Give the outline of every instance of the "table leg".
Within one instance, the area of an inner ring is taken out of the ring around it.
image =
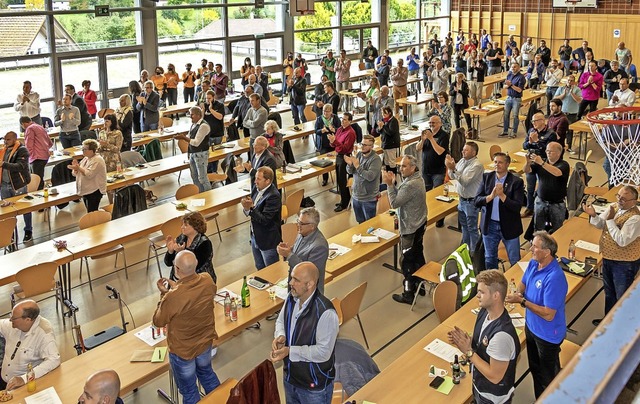
[[[169,374],[170,390],[168,395],[162,388],[157,389],[157,392],[160,397],[166,401],[172,404],[179,404],[180,400],[179,399],[179,394],[171,368],[169,368]]]
[[[396,272],[401,272],[398,268],[398,246],[397,242],[394,246],[393,251],[393,265],[387,263],[383,263],[383,267],[390,269]]]
[[[575,160],[584,161],[586,158],[586,149],[587,145],[586,144],[586,134],[584,131],[580,131],[579,134],[579,141],[578,152],[577,157],[570,157],[570,158]],[[584,148],[583,145],[583,136],[585,139],[584,144]],[[583,152],[583,148],[585,156],[583,157],[582,158]]]

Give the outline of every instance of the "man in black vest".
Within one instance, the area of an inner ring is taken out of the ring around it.
[[[284,382],[286,403],[331,403],[335,373],[335,358],[334,349],[339,327],[337,314],[331,302],[316,289],[320,273],[312,262],[301,262],[291,271],[290,292],[277,319],[271,355],[272,362],[284,360]]]
[[[188,150],[191,175],[193,183],[198,186],[200,192],[211,191],[211,184],[208,179],[207,174],[207,169],[209,154],[209,148],[210,126],[203,118],[203,113],[200,107],[195,106],[190,108],[189,112],[192,122],[188,137],[185,135],[176,135],[175,138],[189,142]]]
[[[473,394],[476,403],[482,403],[510,402],[514,389],[517,359],[520,349],[520,342],[509,314],[504,305],[508,285],[507,280],[502,273],[496,270],[489,270],[481,272],[476,278],[478,283],[477,297],[480,309],[476,321],[472,339],[466,331],[456,327],[449,334],[449,341],[460,349],[465,355],[472,366]]]

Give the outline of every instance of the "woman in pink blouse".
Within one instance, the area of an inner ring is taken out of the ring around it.
[[[577,119],[580,120],[586,111],[588,106],[590,112],[597,110],[599,100],[603,85],[603,76],[598,71],[596,62],[593,61],[589,63],[588,70],[581,75],[579,81],[579,86],[582,91],[582,96],[583,100],[580,102],[577,115]]]

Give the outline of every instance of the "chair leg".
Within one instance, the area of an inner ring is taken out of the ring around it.
[[[128,266],[126,260],[126,254],[124,248],[123,248],[122,252],[124,264],[125,275],[127,280],[129,279],[128,276]]]
[[[85,262],[86,266],[86,270],[89,282],[90,287],[90,291],[92,291],[92,280],[91,280],[89,264],[88,257],[84,257]]]
[[[367,349],[369,349],[369,345],[366,336],[359,314],[356,314],[356,318],[359,324]]]
[[[150,242],[148,249],[147,261],[146,268],[147,273],[149,269],[149,263],[151,256],[151,249],[153,248],[153,244]]]
[[[161,267],[159,259],[158,249],[157,248],[156,250],[154,246],[155,252],[155,256],[157,263],[157,265],[160,277],[162,278],[162,274]]]
[[[417,289],[414,294],[414,298],[411,306],[410,311],[413,311],[413,309],[417,300],[418,295],[421,288],[425,288],[425,292],[426,291],[426,287],[425,282],[423,279],[419,284]]]
[[[221,232],[220,229],[218,221],[218,217],[215,217],[215,222],[220,242],[222,242]]]

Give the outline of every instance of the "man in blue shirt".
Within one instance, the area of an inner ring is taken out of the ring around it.
[[[507,296],[506,303],[518,303],[526,309],[525,328],[528,361],[534,384],[534,394],[537,399],[560,371],[560,363],[559,358],[560,346],[566,334],[565,302],[568,286],[566,278],[556,259],[557,243],[554,238],[544,231],[534,232],[534,239],[531,246],[532,259],[529,264],[518,287],[518,292]]]
[[[499,137],[504,137],[515,138],[517,134],[519,121],[518,116],[522,100],[522,93],[525,87],[526,80],[520,72],[520,65],[514,62],[511,66],[511,70],[508,74],[503,87],[507,89],[507,98],[505,102],[503,124],[503,130]],[[509,120],[512,114],[513,115],[512,122],[513,122],[512,133],[509,135]]]

